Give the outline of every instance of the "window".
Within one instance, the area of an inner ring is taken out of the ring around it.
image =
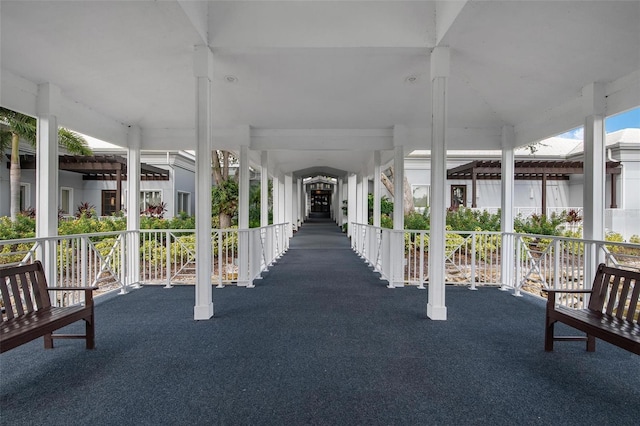
[[[116,190],[102,190],[102,200],[101,202],[102,206],[102,210],[101,216],[110,216],[116,213]]]
[[[451,185],[451,208],[455,210],[459,208],[460,206],[465,207],[466,205],[466,185]]]
[[[422,212],[430,206],[430,185],[412,185],[412,190],[414,206],[418,211]]]
[[[31,207],[30,198],[30,184],[26,183],[21,183],[20,185],[19,208],[20,211],[24,211],[28,208]]]
[[[183,212],[189,215],[191,214],[190,207],[190,194],[191,193],[178,191],[177,196],[177,213],[183,213]]]
[[[144,212],[150,205],[155,206],[159,205],[162,201],[162,195],[161,191],[140,191],[140,212]]]
[[[59,205],[60,213],[64,215],[70,215],[73,203],[73,189],[66,187],[61,187],[60,192],[60,200]]]

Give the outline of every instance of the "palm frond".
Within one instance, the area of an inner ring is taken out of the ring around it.
[[[69,153],[81,155],[91,155],[93,154],[92,150],[88,147],[86,140],[81,136],[74,132],[64,128],[59,128],[58,134],[59,144],[69,151]]]

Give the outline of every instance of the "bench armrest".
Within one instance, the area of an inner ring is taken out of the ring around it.
[[[79,290],[77,291],[83,290],[87,291],[88,290],[97,290],[100,288],[96,286],[88,286],[86,287],[47,287],[48,292],[49,291],[70,291]]]
[[[593,290],[581,289],[546,289],[544,288],[540,291],[546,292],[550,294],[561,293],[582,293],[584,294],[593,292],[591,291]]]

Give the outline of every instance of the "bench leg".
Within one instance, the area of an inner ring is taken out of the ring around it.
[[[555,322],[549,322],[549,321],[548,317],[546,321],[545,334],[545,342],[544,349],[548,352],[553,351],[554,337],[554,326]]]
[[[51,333],[44,335],[44,348],[47,349],[51,349],[54,347],[53,344],[53,338]]]
[[[589,352],[595,352],[596,342],[594,337],[590,335],[587,335],[586,344],[586,350]]]
[[[94,327],[93,314],[90,320],[85,320],[86,342],[86,349],[95,349],[95,334]]]

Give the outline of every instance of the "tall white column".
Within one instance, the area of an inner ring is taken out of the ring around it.
[[[429,278],[427,316],[434,320],[447,320],[447,309],[445,303],[445,283],[446,203],[446,152],[447,130],[447,82],[449,74],[449,63],[450,53],[448,47],[437,47],[432,51],[431,58],[432,117],[431,177],[431,199],[429,253]]]
[[[341,228],[344,223],[344,213],[342,209],[343,205],[344,195],[344,182],[343,178],[338,178],[337,191],[338,193],[336,202],[337,206],[337,223]]]
[[[288,237],[292,237],[294,228],[293,225],[293,186],[292,182],[293,182],[291,174],[285,174],[284,180],[285,202],[285,215],[284,220],[289,224],[287,228],[288,230]]]
[[[60,103],[60,89],[56,86],[48,83],[38,85],[37,104],[38,119],[37,124],[36,184],[36,237],[50,237],[58,235],[58,164],[59,160],[58,153],[58,131],[57,116]],[[44,250],[40,255],[48,282],[52,285],[56,285],[56,243],[50,240],[44,246]]]
[[[363,175],[359,173],[356,176],[356,217],[355,221],[360,224],[364,223],[363,218],[363,210],[362,201],[364,192]]]
[[[514,127],[505,125],[502,129],[502,149],[501,172],[501,230],[503,234],[502,239],[502,249],[501,274],[502,288],[505,289],[514,285],[513,281],[514,263],[514,241],[513,237],[504,233],[513,233],[514,229],[514,183],[515,159],[514,155],[515,139],[515,134]]]
[[[381,194],[381,151],[374,151],[374,162],[373,185],[373,226],[380,227],[381,223],[381,200],[380,202]]]
[[[272,207],[273,223],[277,224],[281,223],[280,218],[280,199],[281,195],[280,192],[280,180],[278,176],[273,176],[272,181]]]
[[[287,201],[286,198],[285,183],[285,179],[284,175],[281,175],[278,182],[279,186],[279,223],[287,223],[286,216],[286,205]]]
[[[395,148],[394,151],[394,197],[393,226],[394,230],[391,241],[392,275],[389,287],[404,287],[404,264],[405,260],[404,253],[404,146],[406,139],[406,129],[402,126],[395,125],[393,135]]]
[[[212,131],[211,112],[211,81],[213,77],[213,60],[211,51],[208,46],[200,45],[195,47],[194,54],[194,73],[196,84],[196,214],[196,278],[194,316],[194,320],[205,320],[211,318],[214,313],[212,297],[212,231],[211,218],[212,214],[211,197],[212,178],[211,173]]]
[[[139,232],[140,228],[140,180],[139,178],[141,170],[140,155],[140,149],[142,138],[141,128],[138,126],[131,126],[127,135],[128,143],[127,168],[127,198],[126,202],[127,210],[127,230],[130,231],[128,242],[128,272],[129,280],[128,284],[137,287],[139,286],[140,268],[139,256],[140,244]]]
[[[354,173],[348,176],[347,189],[347,233],[350,237],[352,234],[353,223],[357,222],[357,177]]]
[[[268,215],[269,209],[269,189],[268,182],[269,178],[268,173],[268,151],[261,151],[261,179],[260,183],[261,187],[261,200],[260,207],[261,227],[269,226],[269,219]]]
[[[252,286],[249,275],[249,235],[248,233],[249,225],[249,158],[248,154],[249,150],[248,145],[241,145],[239,159],[239,180],[238,227],[239,231],[238,240],[238,261],[239,267],[238,282],[238,286]]]
[[[297,216],[298,228],[304,220],[304,213],[306,201],[305,197],[305,193],[303,190],[303,184],[301,178],[297,178]]]
[[[584,238],[590,240],[604,240],[605,186],[606,182],[605,165],[605,149],[606,141],[604,124],[606,111],[606,105],[605,86],[600,83],[594,83],[583,88],[582,96],[585,116],[584,135],[584,157],[583,230]],[[594,247],[585,251],[585,270],[584,279],[585,283],[592,283],[597,265],[600,261],[599,256]]]

